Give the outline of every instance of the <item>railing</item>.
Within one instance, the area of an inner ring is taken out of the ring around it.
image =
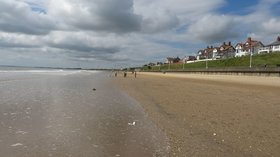
[[[262,47],[264,48],[259,48],[258,53],[265,52],[270,52],[271,50],[271,48],[269,47]]]
[[[203,74],[217,74],[236,75],[242,75],[261,76],[275,76],[280,77],[280,65],[275,66],[277,67],[271,67],[261,66],[252,68],[242,67],[224,68],[218,68],[200,69],[196,69],[198,68],[184,70],[180,69],[164,70],[143,70],[143,72],[160,72],[167,73],[165,72],[172,73],[184,73]]]

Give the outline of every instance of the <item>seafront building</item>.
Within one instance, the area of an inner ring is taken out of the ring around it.
[[[198,53],[197,60],[210,59],[213,57],[213,51],[214,47],[212,46],[208,46],[207,48],[203,50],[199,50]]]
[[[255,40],[253,40],[250,36],[245,42],[237,43],[234,48],[234,46],[229,41],[228,44],[225,41],[221,46],[217,47],[209,46],[205,49],[199,50],[197,53],[197,60],[209,60],[224,59],[236,57],[240,57],[248,55],[254,55],[258,54],[276,52],[280,52],[280,36],[278,36],[276,41],[270,44],[265,46],[261,41]]]
[[[275,42],[272,43],[263,47],[258,50],[258,54],[267,53],[276,52],[278,51],[279,53],[280,49],[280,36],[278,36]]]
[[[258,54],[259,49],[265,46],[263,44],[261,41],[254,40],[250,37],[243,43],[238,43],[235,47],[236,50],[235,57],[239,57],[248,55],[252,54],[253,55]]]
[[[225,41],[220,47],[218,55],[220,59],[222,59],[231,58],[235,56],[235,48],[232,46],[231,41],[230,43],[229,41],[227,45]]]
[[[247,38],[245,42],[237,43],[234,47],[231,42],[224,42],[219,46],[208,46],[204,49],[202,49],[198,51],[196,56],[186,56],[181,59],[178,57],[167,57],[165,62],[164,63],[165,64],[187,63],[192,63],[198,61],[214,60],[221,59],[225,59],[229,58],[240,57],[250,55],[262,54],[265,53],[280,52],[280,36],[278,36],[276,40],[270,44],[265,46],[261,41],[255,40],[254,40],[250,37]],[[157,63],[158,66],[162,65],[163,63],[160,64]]]
[[[167,57],[167,60],[166,58],[165,64],[171,64],[178,63],[182,60],[178,57],[173,57],[175,58],[171,57]]]
[[[221,46],[217,47],[209,46],[205,49],[203,50],[199,50],[198,53],[197,58],[198,60],[209,59],[215,60],[218,59],[223,59],[233,57],[235,56],[235,49],[232,45],[231,42],[228,42],[228,45],[225,41]]]

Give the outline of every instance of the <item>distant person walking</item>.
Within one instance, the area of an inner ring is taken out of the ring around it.
[[[134,75],[136,79],[137,75],[136,71],[135,70]]]
[[[115,77],[117,77],[117,72],[115,72]]]
[[[127,74],[127,72],[124,72],[124,78],[126,78]]]

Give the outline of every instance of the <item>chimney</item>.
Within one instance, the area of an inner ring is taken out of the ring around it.
[[[223,42],[223,45],[226,45],[226,42]]]
[[[207,46],[207,49],[209,49],[209,46]]]
[[[280,41],[280,36],[278,36],[277,41]]]
[[[228,45],[231,46],[231,42],[229,42]]]
[[[248,42],[251,42],[252,40],[252,38],[250,37],[248,37]]]
[[[213,49],[213,46],[211,46],[211,49]]]

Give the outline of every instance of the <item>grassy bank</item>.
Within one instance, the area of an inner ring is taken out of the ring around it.
[[[230,68],[237,69],[248,68],[250,64],[250,56],[245,56],[243,57],[239,57],[221,60],[215,60],[207,61],[208,67],[210,69],[226,69]],[[266,64],[266,68],[274,68],[278,66],[276,65],[280,65],[280,54],[279,52],[277,53],[264,54],[256,55],[252,56],[252,68],[264,68]],[[201,69],[205,69],[206,67],[206,61],[202,61],[198,62],[198,61],[194,63],[189,63],[184,65],[180,63],[168,65],[168,64],[160,66],[147,67],[143,67],[142,71],[143,70],[150,70],[154,71],[161,70],[182,70],[183,68],[186,70]]]

